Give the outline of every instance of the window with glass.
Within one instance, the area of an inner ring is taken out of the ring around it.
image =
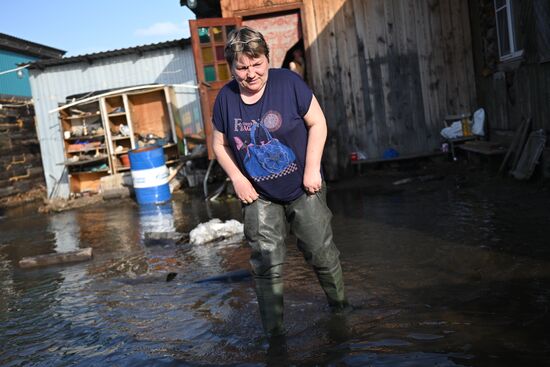
[[[501,61],[512,59],[521,56],[523,53],[522,45],[518,36],[518,25],[520,0],[494,0],[496,21],[498,41],[499,55]]]
[[[199,27],[197,30],[199,38],[200,55],[203,67],[204,77],[206,82],[223,81],[228,81],[231,77],[227,63],[224,54],[224,48],[228,33],[235,27],[233,26],[212,26],[210,27]]]

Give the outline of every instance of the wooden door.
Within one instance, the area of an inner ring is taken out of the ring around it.
[[[212,147],[212,114],[214,102],[219,90],[231,79],[230,67],[227,63],[224,56],[224,49],[228,34],[234,29],[241,25],[241,18],[206,18],[208,19],[191,20],[189,21],[196,71],[198,80],[204,131],[205,131],[209,160],[214,158]]]

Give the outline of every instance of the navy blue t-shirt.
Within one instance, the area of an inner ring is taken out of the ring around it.
[[[269,69],[268,80],[262,97],[253,104],[246,104],[241,99],[237,82],[231,81],[221,89],[216,99],[213,112],[213,124],[218,131],[226,135],[230,147],[241,171],[251,182],[259,194],[267,199],[284,202],[292,201],[304,194],[303,183],[308,132],[303,117],[308,112],[313,96],[312,91],[298,75],[286,69]]]

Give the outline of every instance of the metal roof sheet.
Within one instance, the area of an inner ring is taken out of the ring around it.
[[[145,52],[179,46],[183,48],[191,44],[190,38],[185,38],[176,40],[168,41],[145,45],[105,51],[81,55],[58,59],[42,60],[31,63],[28,68],[31,69],[43,69],[47,67],[82,62],[87,62],[91,64],[95,61],[116,56],[135,54],[140,55]]]
[[[28,55],[30,55],[42,58],[61,58],[66,52],[66,51],[29,41],[6,34],[0,32],[0,48]]]

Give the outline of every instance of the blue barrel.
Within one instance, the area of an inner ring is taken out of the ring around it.
[[[169,201],[171,198],[170,190],[168,182],[169,172],[165,164],[164,153],[163,148],[158,146],[150,146],[131,150],[129,153],[131,171],[137,202],[140,204],[160,204]]]

